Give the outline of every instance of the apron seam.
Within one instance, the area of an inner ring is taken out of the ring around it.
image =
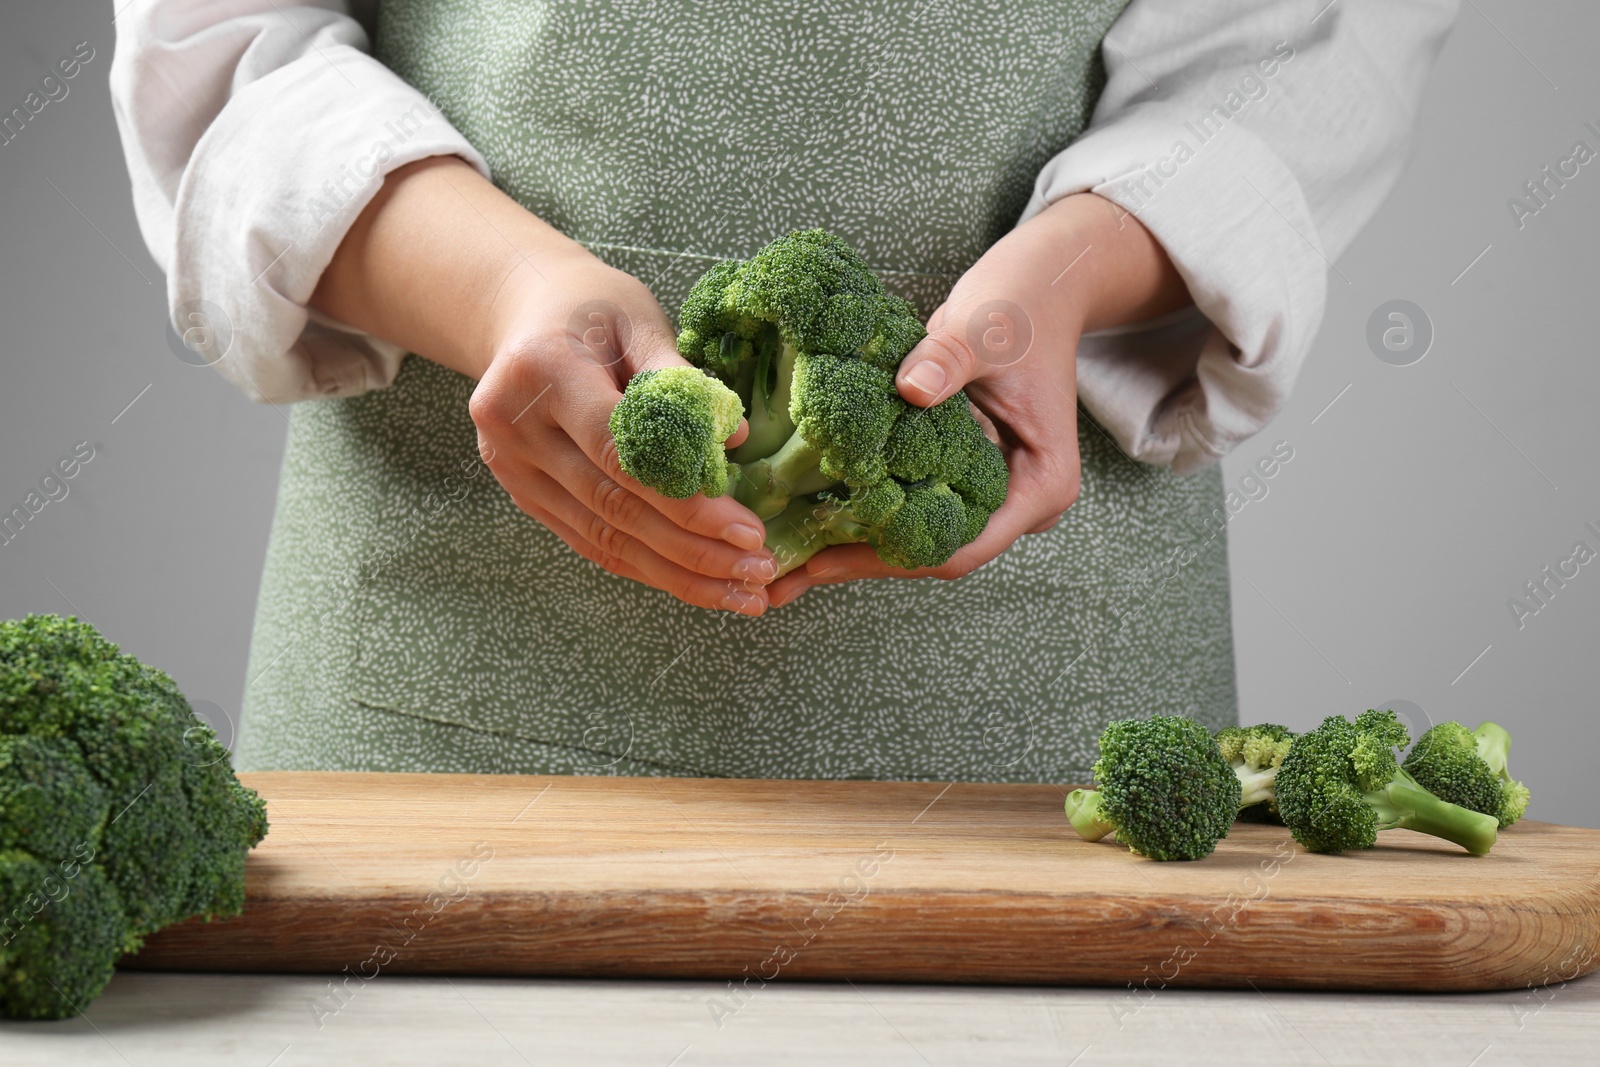
[[[504,737],[530,744],[545,746],[575,753],[614,758],[616,763],[626,759],[637,764],[679,775],[714,778],[727,776],[691,767],[672,764],[624,753],[616,753],[563,742],[533,737],[508,729],[475,725],[462,721],[416,711],[352,695],[346,698],[359,707],[414,718],[439,725],[457,728],[479,734]]]
[[[738,256],[727,256],[684,250],[676,250],[611,242],[578,240],[578,243],[591,250],[603,250],[663,256],[679,259],[694,259],[713,263],[728,260],[739,260]],[[892,268],[872,267],[873,272],[880,276],[889,276],[905,278],[921,278],[948,282],[958,281],[965,273],[934,273],[898,270]]]

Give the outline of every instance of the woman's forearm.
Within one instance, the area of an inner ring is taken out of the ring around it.
[[[1089,192],[1062,197],[1000,242],[1017,238],[1037,255],[1037,249],[1048,248],[1053,270],[1031,273],[1047,283],[1051,300],[1068,301],[1079,310],[1082,332],[1134,323],[1179,309],[1192,302],[1189,290],[1161,245],[1137,218],[1112,202]]]
[[[481,378],[496,350],[499,322],[507,301],[521,299],[570,257],[588,257],[586,250],[506,196],[469,164],[454,156],[434,156],[392,171],[343,239],[309,302],[314,309],[476,379]]]
[[[480,455],[516,505],[587,559],[619,575],[652,585],[694,605],[758,616],[767,606],[764,587],[777,570],[753,514],[732,499],[668,499],[628,478],[618,463],[607,420],[629,378],[643,368],[681,363],[667,316],[643,282],[610,266],[527,211],[455,157],[432,157],[394,171],[345,237],[315,290],[312,307],[477,380],[465,413],[474,422]],[[574,316],[587,305],[598,309],[574,332]]]

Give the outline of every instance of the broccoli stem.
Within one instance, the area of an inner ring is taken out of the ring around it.
[[[801,565],[823,548],[830,545],[865,542],[869,535],[869,528],[858,520],[845,502],[827,499],[815,500],[808,496],[795,499],[774,518],[766,522],[767,534],[766,545],[776,559],[779,577]]]
[[[1241,784],[1240,809],[1274,799],[1274,784],[1279,768],[1275,766],[1258,769],[1252,769],[1242,765],[1237,765],[1233,769]]]
[[[1509,752],[1511,736],[1507,730],[1495,723],[1486,721],[1480,724],[1473,732],[1479,757],[1503,780],[1511,780],[1508,772]]]
[[[818,492],[835,484],[834,480],[823,475],[819,468],[820,452],[796,432],[792,432],[788,439],[776,453],[741,465],[733,492],[735,499],[751,509],[763,522],[783,513],[795,497]]]
[[[746,441],[729,453],[729,459],[738,468],[733,480],[733,496],[764,521],[782,513],[794,497],[827,489],[836,482],[819,470],[820,453],[797,432],[789,411],[797,349],[782,338],[775,327],[769,326],[761,336],[750,385],[749,432]]]
[[[1476,855],[1488,854],[1497,839],[1498,819],[1442,800],[1423,787],[1403,768],[1383,787],[1365,794],[1366,802],[1378,813],[1379,829],[1406,828],[1448,840]]]
[[[1097,790],[1078,788],[1067,795],[1064,808],[1071,825],[1085,841],[1098,841],[1115,831],[1114,825],[1104,819],[1101,809],[1102,797]]]
[[[797,351],[794,346],[784,341],[775,326],[768,325],[760,338],[751,385],[749,409],[749,433],[747,439],[730,454],[730,459],[742,465],[770,456],[779,451],[793,434],[795,428],[789,412],[792,380]]]

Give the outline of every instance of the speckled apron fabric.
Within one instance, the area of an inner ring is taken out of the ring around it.
[[[467,378],[411,356],[392,387],[357,398],[296,405],[260,599],[237,760],[242,769],[334,769],[1061,781],[1085,777],[1105,720],[1154,712],[1187,713],[1214,727],[1236,718],[1225,537],[1210,531],[1223,494],[1217,468],[1186,478],[1127,460],[1080,411],[1083,494],[1064,522],[959,582],[881,580],[821,588],[757,620],[706,611],[598,569],[517,509],[476,457]],[[377,55],[427,94],[486,157],[501,188],[609,261],[646,281],[669,311],[717,257],[750,255],[776,234],[821,225],[847,238],[925,315],[1023,209],[1037,170],[1085,127],[1101,83],[1098,44],[1126,0],[943,0],[906,4],[748,2],[559,4],[497,0],[391,0],[381,8]]]

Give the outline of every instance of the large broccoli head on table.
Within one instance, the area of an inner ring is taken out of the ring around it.
[[[235,915],[243,908],[245,855],[267,832],[264,802],[235,779],[227,751],[167,675],[120,651],[86,622],[46,615],[0,622],[0,1015],[53,1019],[78,1013],[103,989],[120,954],[133,951],[155,930],[187,918]]]

